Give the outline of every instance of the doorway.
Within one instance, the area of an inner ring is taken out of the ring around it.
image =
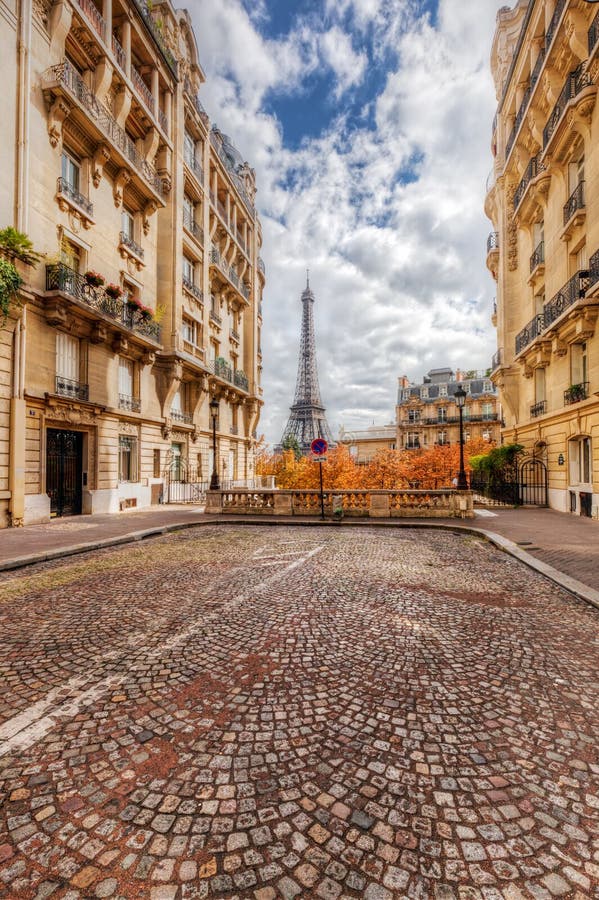
[[[50,498],[51,504],[51,517],[58,517],[76,515],[81,514],[82,502],[82,460],[83,434],[79,432],[54,429],[47,429],[47,438],[46,491]]]

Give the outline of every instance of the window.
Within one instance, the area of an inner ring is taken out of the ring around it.
[[[62,178],[66,185],[75,191],[80,191],[80,173],[81,169],[80,164],[73,159],[68,153],[62,152],[61,171]]]
[[[184,195],[183,203],[183,207],[184,223],[187,225],[191,225],[195,220],[195,207],[194,203],[188,195]]]
[[[60,377],[75,382],[79,381],[80,372],[79,351],[79,340],[65,333],[59,332],[56,336],[56,374]]]
[[[173,480],[180,481],[182,478],[182,472],[183,468],[182,461],[182,455],[183,445],[180,443],[172,443],[170,453],[170,474]]]
[[[134,215],[128,210],[123,208],[121,215],[121,230],[123,234],[127,239],[132,240],[134,239]]]
[[[569,189],[569,193],[572,194],[580,183],[584,181],[585,175],[585,160],[582,146],[580,146],[575,153],[575,158],[569,165],[568,169]]]
[[[440,422],[445,422],[447,417],[447,411],[445,407],[440,407],[437,411],[437,420]]]
[[[236,467],[237,469],[236,460],[236,453],[235,449],[229,449],[228,468],[228,477],[233,481],[237,476]]]
[[[63,239],[61,246],[61,261],[68,267],[78,273],[82,267],[81,258],[81,250],[77,245],[65,239]]]
[[[195,265],[193,261],[184,255],[182,265],[183,276],[184,282],[188,282],[190,284],[194,285],[194,279]]]
[[[172,401],[171,406],[171,411],[177,413],[182,413],[183,411],[182,403],[181,388],[179,388],[175,394]]]
[[[405,401],[410,399],[411,391],[409,388],[407,389],[403,389],[402,394],[402,399]]]
[[[420,395],[421,399],[427,399],[429,395],[428,388],[429,387],[422,387],[420,390]]]
[[[408,421],[411,423],[420,422],[420,410],[413,409],[408,411]]]
[[[483,384],[483,393],[493,393],[493,384],[491,381],[485,380]]]
[[[485,402],[481,404],[481,410],[483,419],[491,420],[495,418],[493,403],[489,402]]]
[[[201,326],[197,321],[184,315],[182,321],[182,337],[184,341],[196,347],[200,347],[200,340]]]
[[[153,478],[159,478],[161,474],[161,453],[160,448],[153,448]]]
[[[134,364],[132,360],[123,358],[119,358],[119,396],[127,398],[132,398],[134,394]]]
[[[546,373],[544,368],[536,368],[534,371],[535,397],[535,401],[537,404],[546,401]]]
[[[572,439],[569,443],[570,479],[571,484],[589,484],[591,481],[591,439],[586,437]]]
[[[137,438],[126,435],[119,435],[119,481],[124,482],[134,482],[138,481],[138,445]]]
[[[571,385],[583,384],[588,381],[588,369],[587,346],[586,342],[576,343],[571,345]]]
[[[195,162],[196,146],[196,142],[192,135],[186,131],[184,135],[184,157],[187,162]]]
[[[438,441],[437,439],[438,444],[443,445],[447,444],[448,443],[447,436],[447,432],[443,430],[438,432]]]
[[[446,397],[447,395],[447,385],[439,385],[439,396],[442,397]]]

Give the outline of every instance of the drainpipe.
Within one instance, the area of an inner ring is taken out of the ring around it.
[[[18,74],[17,91],[17,146],[15,179],[17,188],[16,197],[15,219],[16,229],[27,233],[28,219],[28,210],[29,128],[30,63],[31,30],[32,26],[32,0],[20,0],[19,5],[18,57],[17,62]]]

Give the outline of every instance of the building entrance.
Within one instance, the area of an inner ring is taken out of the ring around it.
[[[48,429],[47,438],[46,491],[50,498],[51,504],[51,517],[60,517],[80,514],[82,506],[82,442],[83,436],[81,432],[52,429]]]

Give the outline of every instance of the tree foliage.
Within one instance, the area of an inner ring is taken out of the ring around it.
[[[33,250],[33,244],[26,234],[20,232],[12,226],[8,226],[0,231],[0,252],[5,256],[12,260],[17,259],[26,264],[32,266],[37,264],[41,259],[43,255]]]

